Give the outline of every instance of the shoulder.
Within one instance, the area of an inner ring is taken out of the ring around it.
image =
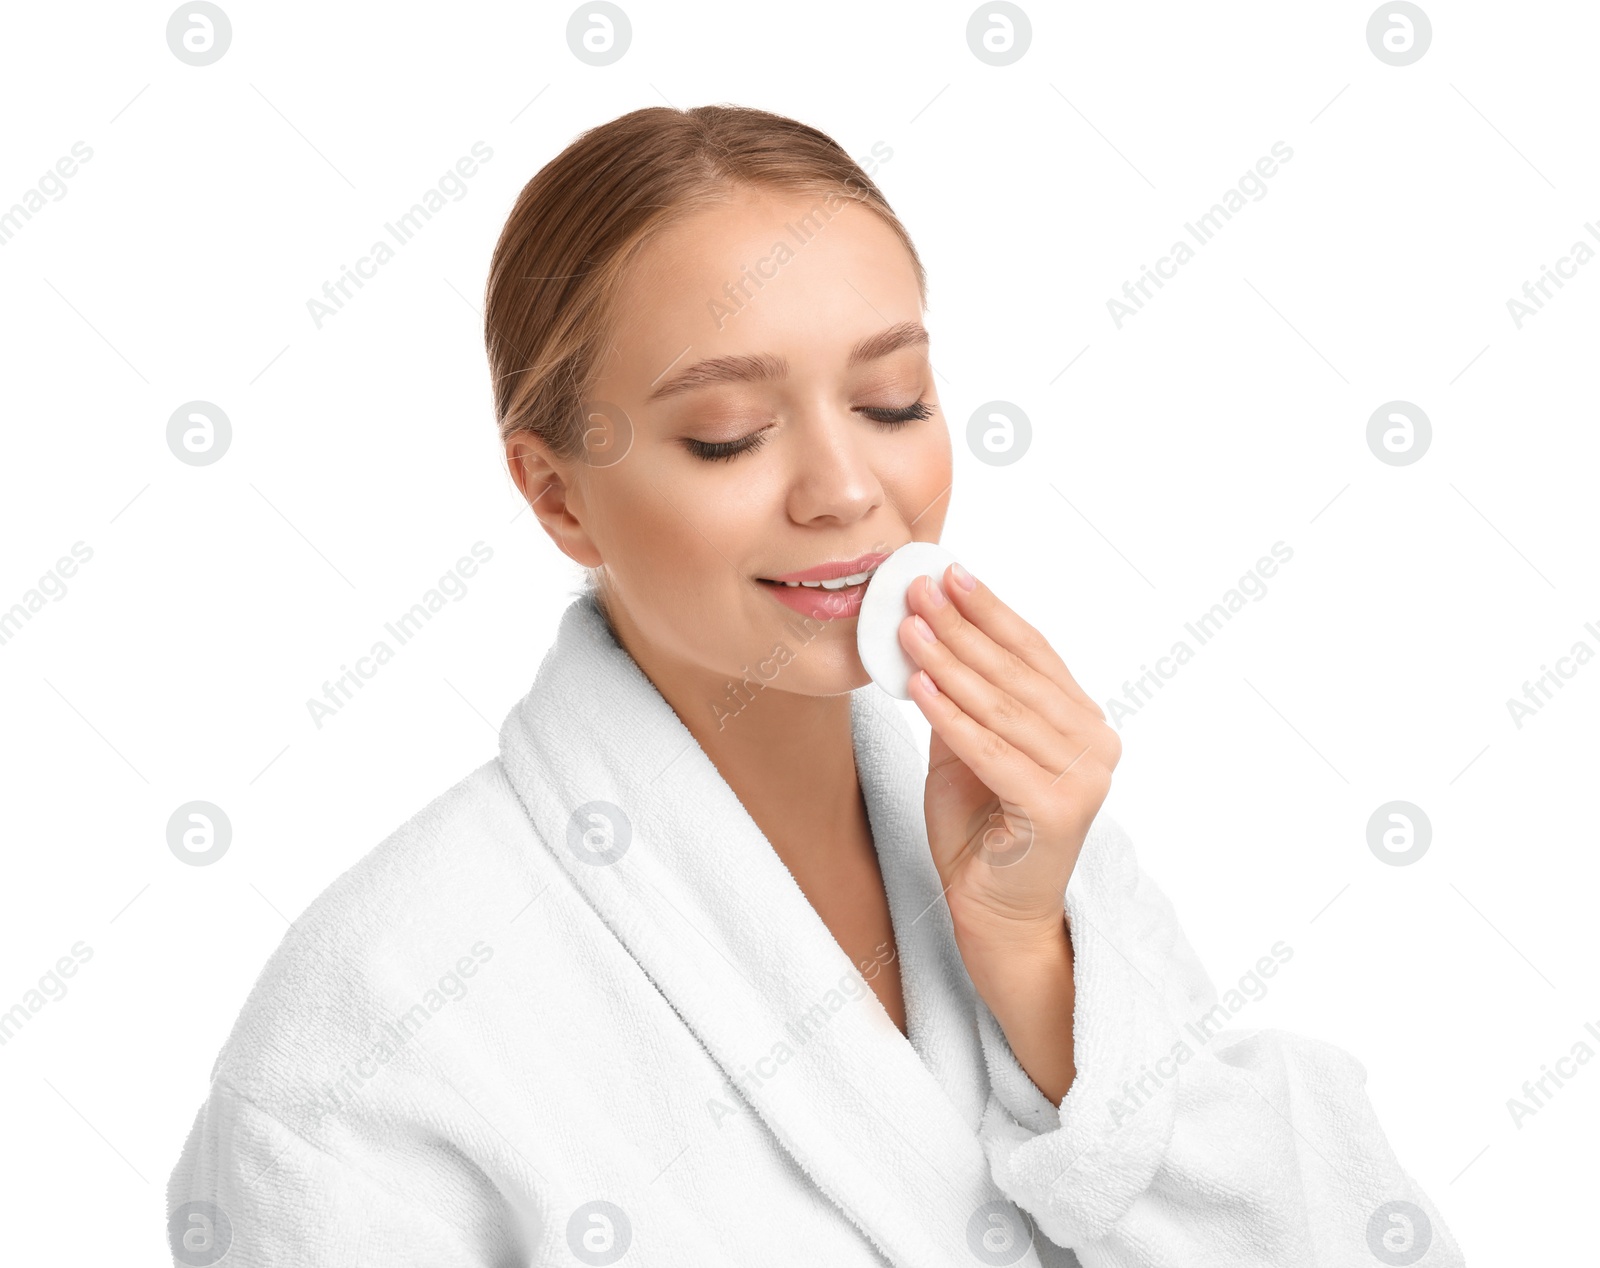
[[[429,802],[336,878],[297,917],[260,972],[215,1063],[211,1074],[263,1107],[298,1098],[307,1086],[319,1086],[351,1052],[362,1051],[375,1027],[391,1019],[464,958],[484,959],[484,936],[503,925],[526,898],[547,883],[553,864],[497,758],[489,760]]]

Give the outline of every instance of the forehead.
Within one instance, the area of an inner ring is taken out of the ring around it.
[[[795,362],[842,363],[861,339],[895,323],[920,320],[921,300],[912,260],[897,235],[875,212],[844,195],[740,188],[724,203],[697,210],[663,230],[642,249],[623,280],[618,297],[613,356],[631,374],[653,379],[672,365],[712,356],[775,353]]]

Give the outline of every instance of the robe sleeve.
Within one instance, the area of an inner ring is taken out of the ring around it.
[[[496,1261],[485,1251],[472,1249],[466,1234],[418,1200],[414,1194],[394,1190],[391,1158],[384,1161],[392,1175],[381,1181],[356,1158],[339,1158],[310,1143],[225,1084],[217,1082],[199,1112],[168,1188],[168,1241],[176,1266],[218,1264],[223,1268],[274,1268],[291,1264],[301,1268],[488,1268]]]
[[[1058,1106],[1050,1102],[1021,1067],[993,1013],[978,999],[978,1027],[992,1086],[979,1134],[996,1184],[1052,1242],[1074,1251],[1083,1268],[1269,1268],[1398,1265],[1459,1268],[1463,1255],[1434,1206],[1396,1160],[1365,1091],[1366,1069],[1335,1045],[1277,1029],[1226,1029],[1229,1012],[1184,935],[1169,900],[1138,865],[1127,832],[1102,812],[1092,826],[1064,897],[1074,956],[1074,1082]]]

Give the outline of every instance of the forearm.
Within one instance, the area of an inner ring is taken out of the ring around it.
[[[1073,1032],[1074,991],[1072,946],[1065,915],[1056,931],[1025,943],[986,944],[972,938],[958,942],[967,970],[978,992],[999,1023],[1021,1067],[1050,1102],[1058,1107],[1075,1079]]]

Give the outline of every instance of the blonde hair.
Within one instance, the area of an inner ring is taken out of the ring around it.
[[[926,301],[926,273],[906,230],[870,177],[836,141],[813,127],[764,110],[728,105],[710,105],[684,110],[661,106],[635,110],[580,134],[524,186],[508,217],[492,255],[485,292],[484,331],[501,445],[519,432],[533,433],[563,460],[576,460],[586,450],[584,409],[609,341],[615,299],[631,261],[656,234],[690,214],[728,201],[741,186],[850,197],[876,213],[901,240],[912,262],[922,299]],[[596,592],[603,569],[588,569],[587,592]]]

